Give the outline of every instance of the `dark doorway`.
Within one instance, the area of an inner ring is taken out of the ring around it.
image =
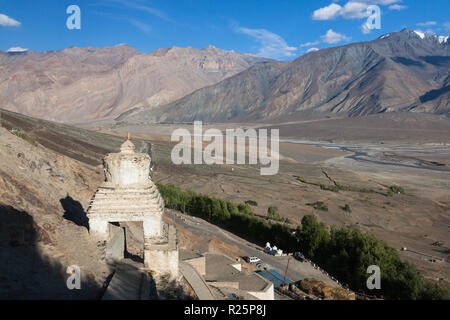
[[[136,262],[143,263],[144,261],[144,241],[143,222],[122,222],[120,226],[124,228],[125,236],[125,245],[124,256],[126,259],[130,259]]]

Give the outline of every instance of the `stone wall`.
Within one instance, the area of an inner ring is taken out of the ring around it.
[[[260,300],[274,300],[274,288],[273,283],[271,283],[267,285],[267,286],[264,290],[260,291],[248,291],[249,294]]]
[[[169,225],[168,228],[167,237],[163,243],[159,242],[155,243],[145,243],[144,263],[145,267],[150,269],[161,275],[165,274],[169,274],[172,279],[176,279],[178,277],[179,267],[179,260],[177,232],[174,225]],[[151,239],[145,239],[146,242]]]
[[[187,260],[184,260],[184,263],[185,262],[192,266],[200,275],[204,277],[206,273],[206,269],[205,256],[200,257]]]
[[[178,262],[178,250],[145,250],[145,258],[144,263],[147,268],[157,273],[158,276],[169,275],[174,281],[178,276]]]
[[[123,228],[114,225],[110,223],[109,228],[110,239],[107,243],[105,250],[106,257],[107,261],[112,262],[120,261],[124,259],[125,245],[125,233]]]

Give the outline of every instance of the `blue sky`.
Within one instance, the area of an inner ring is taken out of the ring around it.
[[[313,0],[309,1],[295,0],[147,0],[0,0],[0,50],[6,51],[12,48],[42,51],[63,49],[70,46],[89,47],[103,47],[126,43],[142,52],[149,52],[157,48],[174,46],[203,48],[209,45],[224,49],[251,53],[281,60],[291,60],[311,50],[340,45],[352,42],[373,40],[383,34],[400,30],[406,27],[440,35],[448,35],[450,30],[450,0]],[[381,30],[363,28],[367,20],[367,5],[378,5],[381,10]],[[78,5],[81,10],[81,30],[69,30],[66,26],[67,15],[66,10],[69,5]]]

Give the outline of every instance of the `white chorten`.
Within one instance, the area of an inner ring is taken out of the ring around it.
[[[144,263],[146,267],[160,274],[169,274],[173,277],[178,276],[178,260],[177,237],[175,226],[166,224],[161,220],[164,212],[164,202],[156,186],[150,178],[150,171],[151,159],[149,155],[136,153],[134,144],[129,139],[122,144],[119,152],[106,155],[103,161],[105,180],[98,189],[93,198],[87,214],[89,219],[90,231],[108,241],[113,241],[110,223],[142,221],[144,232]]]

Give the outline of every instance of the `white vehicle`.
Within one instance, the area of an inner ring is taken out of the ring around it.
[[[245,260],[249,263],[257,263],[261,261],[261,259],[257,257],[246,257],[247,258]]]
[[[271,246],[269,242],[267,242],[265,248],[264,247],[264,252],[270,254],[272,250]]]

